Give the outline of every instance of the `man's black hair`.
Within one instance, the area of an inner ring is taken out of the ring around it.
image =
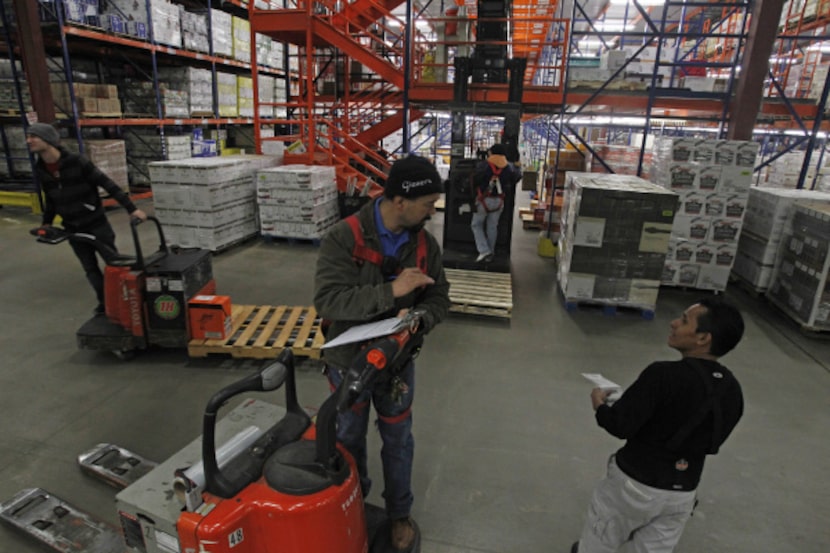
[[[718,357],[723,356],[734,348],[742,338],[744,330],[744,322],[740,312],[736,307],[718,298],[710,297],[699,300],[698,304],[706,308],[706,312],[699,315],[697,321],[697,332],[709,332],[712,337],[709,353]]]

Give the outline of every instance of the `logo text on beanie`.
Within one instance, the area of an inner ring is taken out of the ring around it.
[[[428,186],[432,184],[432,179],[427,178],[417,181],[401,181],[401,187],[405,193],[409,193],[411,190],[425,186]]]

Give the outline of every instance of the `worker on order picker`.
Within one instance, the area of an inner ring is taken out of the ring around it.
[[[418,331],[412,340],[415,347],[389,373],[389,378],[379,378],[370,389],[363,392],[352,409],[338,415],[337,438],[353,456],[357,465],[364,498],[369,494],[371,482],[368,477],[366,442],[369,418],[369,403],[373,403],[378,416],[377,424],[383,443],[381,454],[385,486],[383,494],[387,516],[391,521],[388,538],[392,547],[400,551],[410,551],[419,544],[417,527],[410,516],[413,499],[411,480],[414,450],[411,409],[414,395],[414,359],[424,335],[433,329],[447,314],[449,307],[449,286],[443,270],[440,247],[435,238],[422,227],[436,211],[435,204],[443,191],[443,183],[436,168],[425,158],[410,156],[395,162],[390,169],[383,196],[367,204],[357,213],[338,223],[323,239],[316,268],[314,304],[321,318],[332,321],[325,336],[329,341],[355,325],[405,314],[416,307],[420,313]],[[341,383],[345,371],[362,346],[358,342],[325,349],[326,372],[333,390]]]
[[[475,200],[475,210],[472,217],[471,226],[478,254],[476,262],[489,262],[493,260],[498,236],[498,226],[504,208],[506,195],[513,194],[514,185],[521,179],[521,172],[507,160],[507,148],[502,144],[495,144],[490,147],[487,157],[479,162],[475,170],[473,177]]]

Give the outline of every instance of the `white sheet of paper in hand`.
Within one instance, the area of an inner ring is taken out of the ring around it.
[[[379,321],[355,326],[349,329],[330,341],[328,341],[321,347],[324,349],[341,345],[369,340],[370,339],[393,334],[401,330],[405,324],[403,319],[396,317],[391,317]]]
[[[591,382],[597,387],[603,390],[608,391],[618,391],[622,388],[617,384],[609,380],[598,373],[582,373],[582,376]]]

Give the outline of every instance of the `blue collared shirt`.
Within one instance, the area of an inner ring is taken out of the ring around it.
[[[409,241],[409,233],[406,229],[399,233],[393,233],[384,226],[379,207],[381,202],[386,200],[381,198],[374,203],[374,214],[376,226],[381,245],[381,253],[385,256],[396,257],[400,248]]]

